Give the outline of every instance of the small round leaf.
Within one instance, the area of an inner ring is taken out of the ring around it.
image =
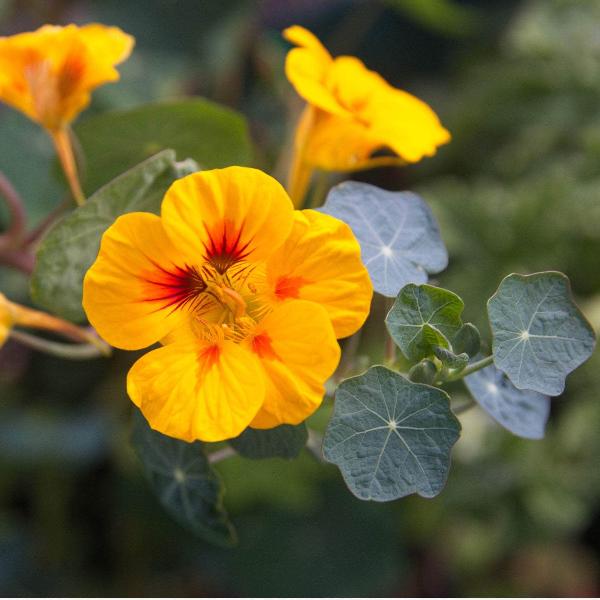
[[[506,374],[518,389],[528,389],[552,396],[558,395],[563,392],[567,375],[590,357],[595,345],[595,336],[592,328],[573,301],[567,276],[557,272],[544,272],[526,276],[513,274],[506,277],[488,303],[488,314],[493,336],[493,352],[495,365]]]
[[[435,346],[450,349],[449,341],[463,325],[460,316],[464,307],[463,301],[455,294],[447,290],[425,284],[419,285],[409,284],[401,290],[386,318],[386,326],[393,340],[409,360],[417,361],[434,355]]]
[[[428,205],[417,195],[411,192],[390,192],[365,183],[345,182],[332,189],[321,211],[336,217],[349,225],[360,244],[362,259],[370,275],[375,291],[389,297],[395,297],[402,287],[409,283],[424,283],[428,281],[428,274],[435,274],[445,269],[448,263],[448,254],[441,238],[438,225]]]

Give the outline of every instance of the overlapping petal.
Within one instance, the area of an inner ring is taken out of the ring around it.
[[[143,348],[163,338],[185,317],[185,310],[193,299],[194,286],[200,285],[192,265],[186,264],[165,234],[160,218],[148,213],[130,213],[119,217],[103,236],[98,257],[85,276],[83,291],[83,306],[90,322],[104,339],[113,346],[130,350]]]
[[[360,259],[360,247],[350,228],[338,219],[312,210],[296,211],[294,227],[287,241],[272,255],[267,264],[267,279],[275,301],[279,302],[291,299],[303,299],[318,303],[324,307],[333,325],[336,337],[342,338],[352,334],[362,326],[369,312],[372,295],[372,285],[367,271]]]
[[[257,428],[271,428],[281,424],[297,424],[303,421],[319,407],[324,395],[324,383],[333,373],[339,362],[340,350],[329,318],[324,308],[314,303],[301,300],[295,300],[280,304],[275,310],[259,323],[253,335],[246,342],[247,347],[259,358],[266,378],[266,391],[263,405],[250,426]]]
[[[128,375],[127,390],[131,399],[140,409],[152,427],[161,433],[187,441],[201,440],[206,442],[219,441],[237,436],[246,428],[261,406],[265,393],[265,381],[258,358],[247,349],[230,341],[217,343],[198,341],[191,343],[171,344],[152,351],[145,355],[134,364]]]
[[[288,236],[293,224],[293,207],[289,197],[283,188],[275,179],[256,169],[237,167],[195,173],[176,181],[168,191],[162,204],[161,215],[166,232],[181,253],[189,260],[205,259],[221,272],[240,261],[255,261],[267,258]]]
[[[91,91],[103,83],[117,80],[120,76],[115,66],[129,56],[134,43],[133,38],[115,27],[106,27],[97,23],[80,27],[71,24],[65,27],[46,25],[35,31],[0,38],[0,99],[26,114],[30,118],[51,130],[60,129],[74,119],[81,110],[89,104]]]
[[[294,48],[287,54],[285,66],[286,75],[300,96],[310,103],[334,114],[349,116],[348,112],[339,103],[332,92],[325,84],[325,79],[333,60],[331,56],[318,39],[309,31],[299,26],[293,26],[286,29],[283,34],[286,39],[299,47]]]

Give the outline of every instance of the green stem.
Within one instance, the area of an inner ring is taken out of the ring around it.
[[[309,428],[308,431],[308,439],[306,445],[306,447],[317,460],[322,463],[325,462],[322,454],[323,436],[318,432],[314,430]]]
[[[70,344],[54,342],[23,332],[12,330],[10,333],[10,337],[31,348],[37,350],[59,357],[74,360],[84,360],[106,356],[106,353],[96,345],[88,344]]]
[[[459,380],[465,377],[490,365],[493,364],[493,355],[491,355],[473,363],[454,375],[450,376],[445,380],[446,382]]]
[[[207,458],[210,465],[215,464],[236,455],[235,451],[231,446],[227,446],[220,449],[208,455]]]

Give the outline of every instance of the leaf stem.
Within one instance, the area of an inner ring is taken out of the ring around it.
[[[215,464],[222,461],[226,459],[234,456],[237,454],[234,449],[230,445],[220,449],[208,455],[207,458],[210,465]]]
[[[71,344],[54,342],[23,332],[15,330],[11,330],[10,337],[31,348],[37,350],[62,358],[74,360],[84,360],[101,357],[106,355],[98,346],[90,344]]]
[[[393,365],[396,361],[397,356],[396,351],[396,345],[390,334],[384,320],[384,333],[385,337],[384,356],[385,363],[388,365]],[[394,298],[385,298],[385,311],[387,315],[393,306],[394,302]]]
[[[469,365],[464,369],[454,375],[449,376],[445,381],[447,382],[459,380],[492,364],[493,364],[493,355],[484,358]]]
[[[308,428],[308,437],[306,447],[317,460],[322,463],[325,462],[322,453],[323,435],[315,430]]]
[[[6,202],[10,213],[10,224],[8,228],[0,237],[0,248],[11,247],[17,244],[20,240],[24,231],[26,220],[26,213],[22,199],[7,177],[0,171],[0,193]]]

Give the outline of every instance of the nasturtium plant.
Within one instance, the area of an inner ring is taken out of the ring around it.
[[[32,299],[54,315],[14,303],[0,292],[0,346],[9,338],[55,356],[76,359],[99,358],[114,348],[137,350],[155,345],[135,363],[122,383],[134,405],[132,443],[159,502],[176,521],[206,540],[229,547],[236,537],[225,510],[217,463],[234,455],[248,462],[247,478],[259,459],[294,459],[308,450],[338,467],[350,491],[362,500],[392,501],[414,493],[429,499],[441,492],[449,476],[452,450],[462,431],[457,415],[477,405],[512,434],[531,439],[543,438],[552,396],[562,393],[567,375],[589,358],[595,346],[595,334],[572,298],[567,276],[553,271],[506,277],[486,306],[492,338],[485,341],[472,323],[462,323],[463,301],[455,292],[428,283],[430,275],[443,273],[449,259],[437,223],[425,199],[410,191],[385,191],[373,185],[346,181],[332,188],[321,208],[310,188],[313,171],[353,171],[377,165],[419,161],[450,140],[450,135],[427,104],[392,86],[353,57],[332,57],[313,34],[298,26],[286,29],[286,38],[295,45],[286,59],[286,75],[306,104],[296,130],[287,187],[260,170],[247,167],[253,154],[243,116],[200,97],[145,105],[95,116],[71,126],[96,86],[119,78],[115,67],[131,53],[133,38],[117,29],[95,26],[44,28],[21,37],[1,38],[0,64],[9,64],[13,87],[0,85],[0,97],[42,126],[53,140],[74,207],[65,216],[52,215],[34,232],[25,232],[22,201],[15,190],[7,194],[13,219],[0,244],[0,260],[30,275]],[[395,298],[381,328],[384,365],[356,353],[375,291],[380,306]],[[49,332],[71,340],[67,345],[22,331],[21,327]],[[459,405],[451,396],[461,379],[473,399]],[[73,48],[85,48],[86,80],[73,62]],[[329,424],[312,415],[334,402]]]

